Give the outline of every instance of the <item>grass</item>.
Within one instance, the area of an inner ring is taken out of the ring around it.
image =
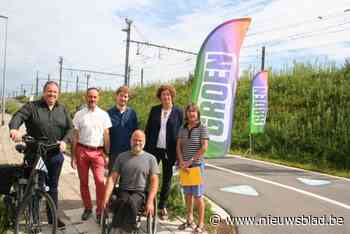
[[[172,180],[172,186],[170,194],[168,201],[168,209],[170,210],[169,215],[169,219],[173,220],[177,217],[181,217],[185,219],[186,219],[186,209],[184,201],[181,195],[181,192],[179,184],[179,180],[178,176],[174,176]],[[210,203],[205,199],[204,198],[205,204],[205,230],[209,233],[215,233],[216,229],[217,228],[212,225],[211,226],[209,221],[211,216],[214,214],[211,207]],[[194,215],[195,223],[198,223],[198,212],[195,206],[194,207]]]

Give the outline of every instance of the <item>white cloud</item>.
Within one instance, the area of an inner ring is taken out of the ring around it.
[[[187,1],[117,0],[92,1],[82,0],[38,1],[2,0],[0,4],[0,14],[9,16],[8,33],[7,73],[8,87],[12,90],[19,87],[20,83],[32,83],[37,69],[45,78],[49,72],[53,77],[58,77],[58,56],[64,56],[64,66],[92,69],[120,73],[124,73],[125,40],[126,34],[120,30],[126,26],[123,18],[128,17],[134,20],[132,31],[132,39],[151,42],[196,52],[207,35],[216,26],[226,20],[249,15],[253,20],[248,34],[281,27],[268,33],[247,37],[243,45],[259,44],[255,47],[242,49],[242,62],[259,64],[260,47],[262,42],[288,38],[292,35],[319,31],[326,26],[339,24],[350,21],[350,12],[342,12],[350,7],[350,0],[329,1],[325,0],[277,0],[225,1],[209,0],[200,4],[195,1]],[[195,57],[141,46],[142,56],[136,56],[136,45],[131,45],[130,58],[132,66],[132,78],[139,81],[141,67],[145,67],[145,81],[167,80],[179,76],[187,76],[195,67]],[[322,36],[308,37],[279,44],[267,44],[268,60],[270,64],[279,63],[279,54],[286,53],[287,49],[308,48],[307,54],[327,56],[340,62],[348,55],[349,49],[340,43],[349,38],[349,30],[335,33],[328,33],[331,29],[323,31]],[[93,76],[91,84],[114,88],[123,82],[123,78],[117,78],[112,82],[109,76]],[[2,55],[4,34],[0,33],[0,55]],[[65,72],[65,78],[75,80],[76,74]],[[282,27],[298,22],[306,22],[297,26]],[[336,27],[333,29],[350,28],[350,24]],[[1,32],[3,32],[4,24],[0,22]],[[326,19],[326,15],[331,15],[332,19]],[[293,52],[288,55],[293,59]],[[323,18],[317,21],[318,15]]]

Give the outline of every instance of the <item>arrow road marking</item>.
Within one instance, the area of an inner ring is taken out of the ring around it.
[[[297,180],[298,180],[305,184],[312,186],[321,186],[326,185],[331,183],[330,181],[324,180],[311,179],[303,178],[297,178]]]
[[[258,181],[274,185],[280,187],[297,192],[302,194],[305,195],[316,198],[323,201],[339,206],[346,209],[350,210],[350,206],[346,204],[333,200],[329,198],[318,195],[310,192],[286,185],[276,182],[261,178],[250,175],[232,170],[231,170],[213,165],[206,162],[206,166],[214,168],[218,170],[219,170],[233,174],[238,175],[252,179]]]
[[[227,192],[240,194],[250,196],[257,196],[259,195],[257,191],[252,187],[247,185],[237,185],[239,186],[234,186],[222,188],[219,190],[222,191]]]

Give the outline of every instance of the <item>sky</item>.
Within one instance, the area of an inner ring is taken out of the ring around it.
[[[0,0],[0,15],[8,17],[7,27],[6,86],[6,94],[12,94],[26,88],[27,93],[34,92],[35,77],[38,71],[41,86],[48,78],[57,80],[59,76],[58,57],[63,56],[63,67],[107,72],[124,75],[126,33],[121,30],[126,28],[125,18],[132,20],[131,29],[131,39],[167,46],[197,53],[206,36],[218,25],[230,19],[246,17],[253,18],[242,47],[240,57],[240,72],[249,67],[258,70],[261,65],[261,47],[266,45],[266,67],[277,69],[291,65],[294,61],[326,63],[333,62],[340,65],[350,53],[350,0],[222,0],[117,0],[94,1],[90,0],[25,0]],[[141,81],[141,67],[144,71],[144,83],[167,82],[182,77],[186,77],[195,70],[196,56],[149,47],[130,44],[131,85],[139,85]],[[113,90],[123,84],[124,78],[120,76],[99,75],[91,73],[90,85]],[[76,91],[75,82],[79,76],[79,89],[86,89],[86,72],[74,72],[63,70],[63,91]],[[0,71],[2,76],[3,71],[5,43],[5,20],[0,18]]]

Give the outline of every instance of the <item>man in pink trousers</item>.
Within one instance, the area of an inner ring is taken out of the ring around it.
[[[73,169],[77,168],[80,181],[80,190],[85,209],[82,215],[82,220],[88,220],[92,215],[92,205],[89,187],[89,169],[91,168],[94,177],[96,190],[96,219],[98,223],[100,223],[102,210],[102,200],[104,196],[105,185],[104,182],[104,171],[105,167],[108,163],[108,156],[110,147],[109,136],[109,129],[112,125],[108,114],[97,106],[99,98],[99,90],[96,88],[90,88],[87,90],[86,97],[87,107],[84,108],[76,113],[73,119],[74,131],[71,165]]]

